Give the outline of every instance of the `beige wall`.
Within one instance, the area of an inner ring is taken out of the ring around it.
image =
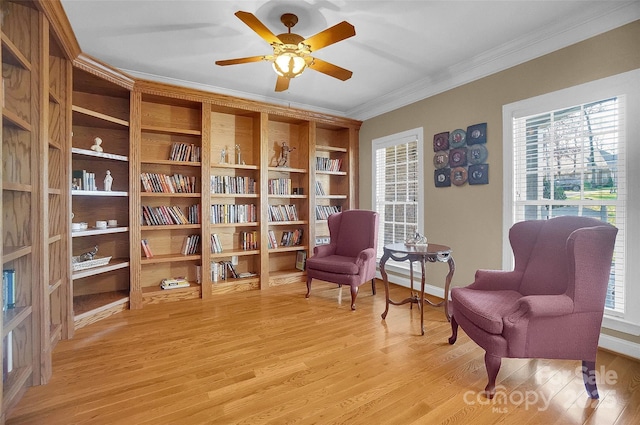
[[[640,68],[640,20],[614,30],[490,76],[365,121],[360,129],[360,194],[360,208],[372,208],[371,186],[365,183],[371,180],[371,143],[373,139],[419,127],[424,128],[425,154],[425,232],[430,241],[452,246],[456,263],[454,286],[471,284],[476,268],[500,268],[502,251],[502,112],[503,105],[605,77]],[[433,135],[482,122],[487,122],[489,177],[489,185],[435,188],[433,182]],[[429,265],[428,283],[442,287],[445,266]]]

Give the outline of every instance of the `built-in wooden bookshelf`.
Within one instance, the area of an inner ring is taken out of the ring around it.
[[[72,229],[69,257],[76,258],[97,248],[93,267],[83,267],[87,264],[72,264],[70,288],[73,328],[78,329],[112,314],[129,308],[131,275],[130,264],[131,251],[129,226],[130,222],[130,110],[132,81],[116,73],[109,73],[105,67],[88,57],[83,56],[73,61],[72,136],[70,145],[71,175],[68,188],[72,196],[72,223],[86,223],[86,229],[80,230]],[[111,226],[104,228],[96,228],[98,221],[111,222]],[[113,178],[110,189],[105,181],[108,173]],[[97,260],[108,258],[107,262],[102,264]]]

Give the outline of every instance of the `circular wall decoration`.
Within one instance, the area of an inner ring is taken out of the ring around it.
[[[488,156],[488,152],[486,146],[482,144],[474,144],[476,145],[469,146],[467,150],[467,160],[469,164],[480,164],[485,162]]]
[[[467,144],[470,145],[478,144],[482,144],[486,143],[487,139],[487,123],[480,123],[482,124],[477,124],[467,127]]]
[[[449,147],[452,148],[459,148],[465,145],[466,143],[466,132],[461,129],[457,129],[452,132],[451,133],[449,137]]]
[[[434,135],[433,146],[435,152],[441,151],[450,149],[449,148],[449,132],[445,132]]]
[[[459,186],[463,185],[467,180],[467,169],[463,167],[456,167],[451,170],[451,181],[454,185]]]
[[[449,151],[449,164],[452,168],[455,167],[463,166],[467,164],[467,148],[456,148],[458,149],[453,149]]]
[[[449,168],[442,168],[444,169],[434,170],[434,181],[435,187],[447,187],[451,186],[451,172]]]
[[[441,169],[449,165],[449,155],[447,151],[440,151],[435,154],[433,160],[434,165],[436,169]]]

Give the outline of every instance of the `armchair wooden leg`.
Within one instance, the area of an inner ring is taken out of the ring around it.
[[[307,292],[305,296],[307,298],[309,298],[311,289],[311,284],[312,278],[308,277],[307,278],[307,283],[306,281],[307,288]]]
[[[582,361],[582,371],[584,384],[589,397],[593,399],[599,399],[599,396],[596,384],[596,378],[595,361]]]
[[[495,383],[501,364],[501,357],[495,356],[485,352],[485,366],[487,371],[488,379],[488,383],[485,389],[485,394],[488,399],[492,399],[495,394]]]
[[[375,279],[374,277],[371,281],[372,285],[372,291],[373,295],[376,295],[376,290]]]
[[[456,319],[455,321],[455,316],[451,316],[451,322],[452,334],[448,341],[450,345],[453,345],[456,341],[457,340],[458,326]]]
[[[351,291],[351,310],[355,310],[356,309],[355,305],[355,301],[358,293],[358,286],[352,286],[350,287]]]

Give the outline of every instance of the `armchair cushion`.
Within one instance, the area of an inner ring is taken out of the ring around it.
[[[357,275],[359,271],[359,267],[356,263],[356,258],[337,255],[330,255],[322,257],[314,256],[307,260],[307,267],[316,270],[324,271],[339,274],[344,274]]]
[[[503,318],[507,317],[518,310],[518,301],[522,296],[519,292],[510,290],[482,291],[466,288],[454,288],[451,292],[451,296],[455,303],[456,310],[454,314],[463,315],[480,328],[486,332],[498,335],[502,333],[504,325]]]

